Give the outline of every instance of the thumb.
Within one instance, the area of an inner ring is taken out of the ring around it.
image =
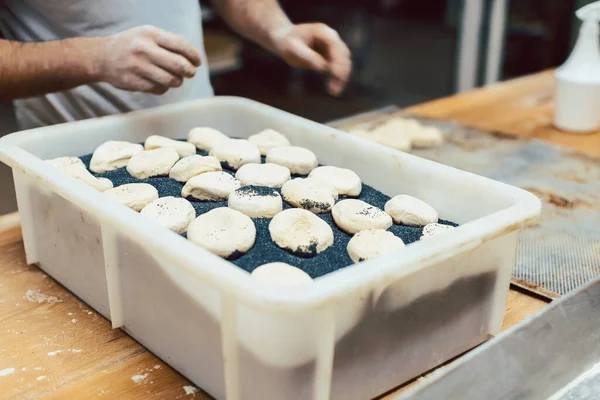
[[[302,68],[311,69],[321,72],[327,72],[329,68],[328,63],[325,58],[308,46],[306,43],[299,39],[296,38],[289,41],[289,50],[300,63]]]

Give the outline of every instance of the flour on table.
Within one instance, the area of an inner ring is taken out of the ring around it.
[[[46,302],[51,304],[52,303],[56,303],[63,302],[63,300],[56,298],[58,297],[53,296],[49,296],[44,294],[39,291],[41,290],[33,290],[31,289],[26,292],[24,297],[22,298],[26,299],[31,302],[37,303],[41,303]]]
[[[193,386],[185,385],[187,386],[183,386],[183,388],[185,392],[186,395],[192,395],[198,392],[199,390],[199,389]]]
[[[135,383],[139,383],[144,381],[148,376],[147,372],[146,374],[137,375],[133,375],[131,378]]]
[[[36,379],[37,381],[41,381],[45,379],[47,377],[43,375],[40,376],[39,375]]]
[[[7,368],[0,370],[0,377],[9,375],[13,373],[14,373],[15,369],[16,368]]]
[[[49,356],[55,356],[60,353],[62,353],[65,351],[61,350],[55,350],[57,351],[49,352],[46,354]]]

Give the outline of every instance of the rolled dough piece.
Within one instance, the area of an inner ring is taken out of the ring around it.
[[[420,238],[421,240],[425,239],[429,239],[431,238],[447,232],[455,228],[453,226],[436,223],[430,223],[423,228],[422,235]]]
[[[207,172],[196,176],[190,179],[184,186],[182,190],[181,197],[186,198],[191,197],[201,201],[218,201],[227,200],[230,194],[241,186],[239,181],[229,174],[222,171],[216,171],[214,172]]]
[[[438,214],[435,209],[425,202],[417,198],[407,195],[398,195],[389,200],[385,205],[384,210],[391,216],[395,223],[410,226],[424,226],[430,223],[438,222]]]
[[[333,243],[334,237],[332,229],[327,223],[317,216],[309,211],[302,209],[287,209],[276,215],[271,221],[269,225],[269,230],[271,238],[279,247],[297,256],[309,258],[314,256],[330,247]]]
[[[271,218],[283,210],[283,202],[279,193],[275,190],[271,188],[258,186],[244,186],[234,191],[229,195],[228,202],[228,207],[238,211],[252,218]]]
[[[349,242],[347,246],[347,251],[351,259],[356,263],[366,260],[378,257],[383,254],[389,253],[405,247],[405,245],[401,238],[397,237],[391,232],[381,229],[367,229],[356,233]]]
[[[266,155],[268,151],[274,148],[281,147],[289,146],[291,145],[288,139],[282,134],[272,129],[266,129],[256,134],[252,135],[247,139],[251,142],[257,145],[260,151],[261,155]]]
[[[90,173],[86,168],[84,163],[77,157],[61,157],[51,160],[47,160],[47,162],[63,172],[97,190],[103,192],[114,187],[111,181],[105,178],[97,178]]]
[[[243,165],[236,173],[236,178],[240,181],[242,186],[252,185],[259,186],[264,186],[274,188],[279,188],[283,186],[283,184],[291,179],[291,175],[289,169],[286,167],[271,163],[259,164],[252,163]]]
[[[311,178],[297,178],[289,181],[284,184],[281,190],[282,195],[284,200],[291,205],[298,208],[302,208],[315,213],[325,213],[330,211],[338,197],[337,193],[332,185],[323,181]]]
[[[194,154],[195,155],[188,156],[181,159],[172,167],[169,173],[169,177],[183,183],[185,183],[193,177],[207,172],[220,171],[222,170],[220,162],[216,157],[208,156],[202,156]]]
[[[179,155],[175,149],[165,147],[151,150],[145,150],[138,153],[131,158],[127,164],[127,172],[134,177],[138,179],[144,179],[157,176],[167,176],[173,166],[179,159]]]
[[[157,135],[152,135],[147,138],[145,142],[145,149],[149,150],[161,148],[171,148],[177,151],[179,157],[185,157],[190,156],[196,154],[196,147],[191,143],[180,141]]]
[[[213,146],[209,154],[218,158],[225,169],[237,170],[243,165],[251,163],[260,163],[261,159],[260,152],[258,148],[255,144],[243,139],[230,139],[225,142],[220,142]]]
[[[399,119],[393,119],[375,128],[372,132],[371,136],[374,141],[381,144],[403,152],[410,152],[412,148],[411,134],[407,130],[404,121]]]
[[[420,148],[424,148],[439,147],[443,142],[443,136],[440,129],[434,126],[421,126],[421,129],[417,131],[413,131],[411,134],[411,139],[413,147]]]
[[[187,235],[188,239],[214,254],[229,260],[237,258],[251,249],[254,244],[256,236],[256,229],[254,223],[249,217],[238,211],[225,207],[220,207],[212,210],[206,213],[201,215],[190,224]]]
[[[308,175],[313,169],[317,167],[318,163],[317,159],[314,153],[308,149],[295,146],[288,146],[286,147],[279,147],[272,149],[267,153],[266,160],[267,163],[272,163],[284,166],[288,168],[292,174],[303,175]]]
[[[130,158],[143,150],[143,146],[140,144],[123,141],[107,141],[99,146],[94,152],[90,162],[90,171],[97,173],[102,173],[115,170],[126,166]]]
[[[176,233],[180,234],[186,231],[188,227],[195,217],[195,211],[191,203],[185,199],[171,196],[166,196],[153,201],[146,206],[141,210],[140,214],[149,219],[154,221],[160,225],[165,227]]]
[[[348,199],[338,202],[332,209],[332,214],[334,221],[339,228],[345,232],[350,234],[354,234],[362,230],[369,229],[387,229],[393,225],[392,218],[386,213],[378,208],[371,205],[363,201],[354,199]]]
[[[130,184],[125,184],[106,191],[104,193],[107,197],[132,209],[138,212],[142,210],[147,205],[153,201],[158,199],[159,195],[157,189],[152,185],[144,183],[132,183]]]
[[[255,279],[259,281],[278,286],[289,287],[298,286],[312,283],[313,281],[311,277],[305,272],[299,268],[290,265],[282,262],[272,262],[274,263],[263,264],[252,271],[251,276]]]
[[[187,141],[195,145],[197,149],[204,151],[210,151],[214,145],[218,144],[217,143],[229,140],[229,137],[217,130],[213,128],[207,127],[197,127],[190,130]]]
[[[309,174],[309,178],[320,180],[329,184],[333,185],[334,188],[339,196],[357,197],[360,195],[362,188],[362,183],[360,177],[353,171],[349,169],[334,167],[336,166],[321,166],[316,168]]]

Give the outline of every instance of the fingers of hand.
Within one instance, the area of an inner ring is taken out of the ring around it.
[[[312,34],[313,40],[317,46],[322,48],[325,56],[328,62],[328,72],[332,75],[329,84],[329,89],[331,93],[339,96],[349,78],[351,71],[351,55],[349,49],[339,36],[336,31],[325,25],[321,24],[312,24]]]
[[[183,83],[183,78],[180,77],[162,69],[154,65],[149,64],[144,66],[141,72],[141,76],[146,79],[159,85],[164,87],[171,88],[180,87]]]
[[[152,62],[159,67],[177,76],[184,78],[192,78],[195,74],[195,66],[191,64],[189,60],[182,56],[171,52],[162,48],[156,46],[150,49],[149,49],[147,54]]]
[[[160,85],[155,82],[139,76],[128,76],[121,85],[117,85],[117,88],[133,92],[141,92],[154,94],[159,95],[164,94],[170,87]]]
[[[165,49],[178,54],[186,58],[193,66],[198,67],[201,63],[201,59],[199,51],[190,43],[181,37],[173,33],[161,30],[159,30],[154,35],[157,44]]]
[[[328,71],[328,67],[327,62],[324,57],[308,46],[305,42],[298,38],[293,38],[289,40],[286,52],[288,54],[284,54],[284,58],[293,60],[292,61],[293,66],[308,69],[313,69],[317,71],[324,72]]]

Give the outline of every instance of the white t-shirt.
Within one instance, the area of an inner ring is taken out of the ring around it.
[[[112,114],[212,96],[213,92],[210,82],[203,41],[199,0],[0,0],[0,29],[6,39],[27,42],[38,42],[85,36],[89,37],[111,35],[141,25],[152,25],[182,36],[201,52],[203,63],[194,78],[186,80],[180,88],[172,89],[160,96],[123,91],[104,83],[81,86],[70,90],[15,101],[15,110],[20,129],[24,129]]]

